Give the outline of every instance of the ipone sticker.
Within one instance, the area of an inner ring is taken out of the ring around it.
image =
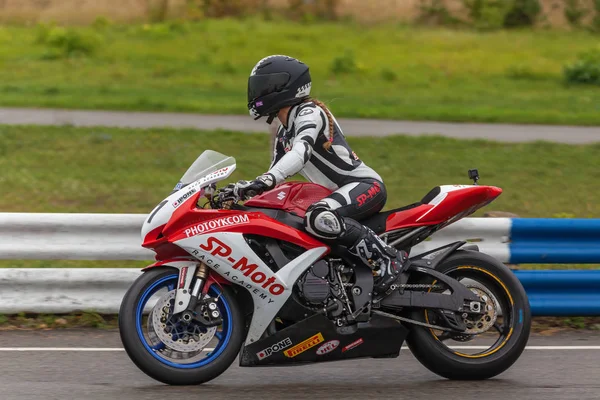
[[[277,353],[291,346],[293,341],[288,337],[256,353],[259,360],[262,360],[271,356],[272,354]]]

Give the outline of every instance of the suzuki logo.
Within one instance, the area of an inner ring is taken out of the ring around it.
[[[286,197],[286,193],[282,191],[277,194],[277,198],[281,201],[282,200]]]

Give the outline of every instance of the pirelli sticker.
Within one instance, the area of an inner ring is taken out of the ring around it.
[[[295,346],[288,349],[284,351],[284,355],[289,358],[292,358],[310,349],[323,342],[324,340],[323,334],[319,332],[315,335],[298,344]]]

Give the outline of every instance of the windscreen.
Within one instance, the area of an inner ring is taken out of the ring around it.
[[[182,187],[191,183],[202,177],[220,169],[223,168],[234,165],[236,162],[235,158],[223,155],[223,154],[210,150],[206,150],[201,154],[189,168],[182,177],[179,184]]]

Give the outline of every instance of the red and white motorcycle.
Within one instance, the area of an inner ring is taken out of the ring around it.
[[[373,295],[373,272],[343,248],[324,244],[304,231],[302,219],[307,206],[331,193],[327,188],[309,183],[286,183],[241,205],[221,199],[215,183],[229,177],[236,167],[234,159],[212,151],[205,151],[186,172],[174,191],[150,213],[142,228],[143,246],[155,251],[157,262],[147,267],[126,293],[118,316],[122,342],[129,356],[140,369],[153,378],[168,384],[199,384],[217,377],[227,369],[238,355],[241,367],[262,366],[341,360],[363,357],[396,358],[405,339],[416,358],[431,371],[450,379],[485,379],[503,372],[518,359],[527,342],[531,325],[529,303],[522,285],[505,265],[461,240],[413,257],[408,270],[385,294]],[[494,200],[502,191],[497,187],[477,185],[477,175],[469,173],[476,184],[439,186],[430,191],[421,201],[402,208],[380,213],[363,222],[393,246],[408,251],[438,230],[470,214]]]

